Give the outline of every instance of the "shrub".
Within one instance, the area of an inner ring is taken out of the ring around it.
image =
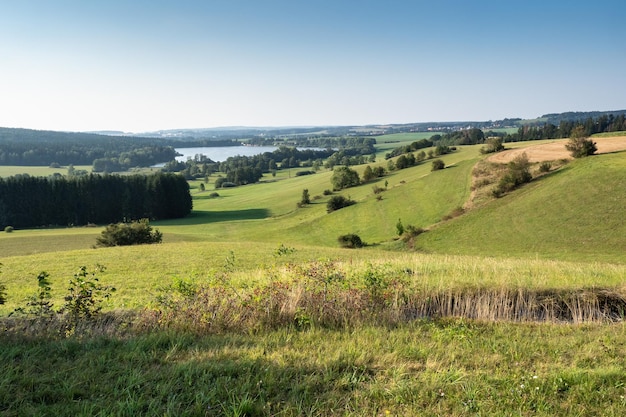
[[[445,168],[445,164],[441,159],[437,159],[433,161],[432,162],[432,166],[431,171],[433,171],[440,170]]]
[[[575,158],[580,158],[592,155],[597,151],[596,143],[589,139],[584,138],[573,138],[565,145],[566,149],[570,152],[571,156]]]
[[[484,146],[480,148],[480,153],[484,154],[498,152],[504,150],[503,141],[503,139],[499,137],[489,137],[485,142],[485,146]]]
[[[109,224],[97,239],[96,247],[105,247],[131,245],[161,243],[162,239],[162,235],[160,231],[156,230],[153,231],[149,223],[148,219],[142,219],[137,222]]]
[[[6,290],[6,286],[2,284],[0,284],[0,305],[4,304],[6,301],[6,295],[7,297]],[[1,262],[0,264],[0,268],[2,266]]]
[[[220,196],[219,193],[215,192],[211,192],[208,197],[211,198],[216,198]]]
[[[307,171],[299,171],[295,173],[295,176],[302,176],[315,174],[315,171],[305,170]]]
[[[572,157],[576,158],[580,158],[592,155],[597,151],[596,143],[591,140],[587,138],[585,130],[583,126],[578,126],[572,130],[571,137],[569,141],[565,146],[570,153]]]
[[[360,248],[364,246],[364,245],[361,239],[358,235],[354,234],[346,234],[338,237],[338,241],[341,247],[346,248]]]
[[[500,197],[505,193],[513,190],[523,184],[532,181],[532,176],[530,172],[530,163],[526,153],[522,153],[522,154],[513,159],[508,165],[508,169],[505,175],[502,177],[497,186],[493,191],[493,195],[496,197]]]
[[[12,233],[14,230],[15,229],[11,226],[6,226],[4,229],[5,232],[8,233]]]
[[[379,194],[386,190],[384,189],[386,188],[379,187],[376,185],[372,187],[372,189],[374,194]]]
[[[549,172],[551,170],[552,166],[550,162],[544,162],[540,165],[539,170],[540,172],[545,173]]]
[[[340,195],[338,195],[330,198],[327,204],[327,212],[329,213],[351,205],[355,204],[356,202],[350,199]]]
[[[332,190],[328,189],[326,189],[323,191],[323,195],[328,196],[328,195],[332,195],[333,194]]]

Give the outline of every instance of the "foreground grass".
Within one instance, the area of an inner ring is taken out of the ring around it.
[[[319,261],[333,261],[334,268],[346,279],[346,286],[361,286],[364,278],[373,271],[382,276],[406,280],[406,284],[428,291],[459,290],[466,288],[547,290],[556,289],[614,288],[623,291],[626,265],[614,264],[566,262],[537,259],[505,259],[382,251],[375,248],[356,250],[301,246],[292,247],[293,253],[281,256],[276,255],[280,246],[272,243],[193,243],[181,242],[169,244],[95,249],[3,258],[0,281],[7,286],[8,299],[6,304],[0,307],[0,315],[6,315],[22,304],[25,298],[37,292],[37,275],[43,270],[50,274],[53,300],[57,305],[61,302],[69,280],[81,265],[90,268],[98,264],[106,267],[106,271],[99,275],[102,284],[118,288],[116,293],[106,306],[107,310],[137,308],[151,305],[159,293],[159,288],[170,285],[177,278],[200,284],[208,284],[227,269],[230,283],[237,288],[247,288],[275,281],[286,281],[294,278],[284,266],[296,264],[306,267]]]
[[[303,331],[288,329],[250,334],[230,334],[195,337],[191,335],[164,331],[124,338],[98,337],[82,340],[38,340],[0,338],[0,409],[4,416],[33,415],[78,416],[114,415],[205,416],[290,416],[525,415],[567,416],[576,415],[622,416],[626,411],[626,328],[625,324],[576,326],[572,325],[490,324],[453,320],[441,322],[419,321],[392,329],[373,327],[339,330],[314,329]]]

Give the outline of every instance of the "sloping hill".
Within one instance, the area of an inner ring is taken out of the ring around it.
[[[506,256],[611,262],[626,262],[626,222],[624,218],[626,203],[626,154],[622,152],[595,156],[572,162],[560,170],[465,215],[440,225],[419,237],[418,246],[422,251],[443,253]]]

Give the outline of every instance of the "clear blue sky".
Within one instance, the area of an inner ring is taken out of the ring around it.
[[[626,6],[625,0],[566,1],[544,0],[434,0],[430,1],[260,0],[175,0],[79,0],[0,0],[0,126],[73,131],[101,130],[146,131],[163,129],[232,126],[340,125],[500,119],[507,117],[531,118],[553,112],[625,109],[626,105]]]

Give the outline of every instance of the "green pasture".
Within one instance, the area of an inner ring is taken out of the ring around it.
[[[157,288],[171,283],[174,278],[208,279],[221,268],[231,252],[236,256],[239,281],[248,282],[264,278],[278,261],[274,255],[279,245],[296,248],[292,262],[307,262],[323,259],[354,262],[362,268],[364,262],[390,262],[400,268],[418,269],[433,262],[450,264],[419,276],[430,286],[441,281],[448,285],[467,283],[496,285],[485,278],[492,275],[477,265],[468,271],[458,265],[464,262],[487,265],[506,282],[559,287],[575,283],[585,286],[618,286],[625,275],[622,266],[626,264],[625,227],[622,213],[626,203],[626,160],[623,153],[600,155],[574,162],[499,199],[495,199],[452,220],[441,220],[470,199],[472,166],[480,159],[479,146],[460,146],[458,151],[442,157],[448,168],[432,173],[430,161],[388,175],[367,184],[337,192],[357,201],[355,205],[327,214],[325,190],[331,188],[331,171],[323,170],[311,175],[295,176],[296,170],[280,171],[275,177],[268,175],[258,184],[217,190],[220,196],[210,199],[214,177],[210,178],[205,191],[200,191],[200,182],[190,182],[195,209],[188,218],[152,223],[165,237],[162,245],[92,249],[103,227],[92,227],[20,230],[0,234],[1,281],[8,286],[9,302],[0,311],[8,312],[36,289],[36,275],[42,271],[50,272],[58,298],[65,289],[66,282],[80,266],[105,265],[107,269],[102,278],[119,289],[109,308],[133,308],[144,305],[154,299]],[[404,226],[412,225],[429,229],[417,238],[415,250],[408,249],[397,237],[396,225],[400,219]],[[338,249],[337,236],[356,232],[368,245],[363,250]],[[309,206],[297,208],[303,189],[308,189],[313,201]],[[373,191],[373,186],[384,187],[380,201]],[[589,280],[580,282],[578,270]],[[361,173],[365,166],[352,167]],[[551,264],[556,259],[567,263]]]
[[[0,177],[4,178],[22,174],[27,174],[31,176],[42,176],[47,177],[56,174],[66,175],[67,173],[68,167],[53,168],[40,166],[6,166],[0,165]],[[85,170],[91,173],[92,166],[73,166],[77,170]]]
[[[525,186],[513,193],[493,201],[480,209],[440,225],[419,237],[418,248],[428,252],[440,252],[489,256],[506,256],[610,262],[626,263],[626,225],[623,215],[626,204],[626,159],[623,153],[613,153],[574,161],[557,171]]]
[[[331,284],[345,289],[364,288],[373,277],[393,277],[419,294],[456,293],[476,289],[549,292],[599,290],[621,297],[626,289],[626,226],[622,218],[626,201],[626,160],[624,152],[595,156],[573,162],[498,199],[493,199],[450,220],[441,220],[471,198],[471,170],[482,157],[479,146],[467,146],[441,158],[448,168],[431,173],[431,160],[366,184],[338,192],[357,201],[355,205],[327,214],[324,190],[332,188],[328,169],[296,178],[296,169],[266,176],[260,184],[217,190],[219,197],[212,198],[214,176],[201,192],[199,181],[190,182],[195,209],[188,218],[151,223],[164,234],[163,244],[93,249],[101,227],[53,228],[0,232],[0,282],[6,286],[7,302],[0,307],[0,399],[0,414],[8,416],[35,415],[292,416],[525,415],[548,416],[593,415],[622,416],[626,410],[626,327],[623,322],[611,324],[544,324],[489,322],[463,319],[411,319],[395,326],[364,325],[335,328],[286,326],[282,328],[208,334],[135,326],[101,334],[46,338],[6,330],[12,319],[5,317],[37,291],[37,275],[48,272],[54,308],[62,306],[71,278],[85,265],[92,272],[97,264],[107,268],[97,274],[101,284],[117,288],[104,307],[113,316],[132,310],[145,320],[154,317],[157,297],[176,281],[228,289],[231,294],[289,282],[297,277],[293,271],[313,271],[328,263],[342,280]],[[413,250],[397,238],[396,221],[429,229],[418,237]],[[357,233],[368,245],[361,249],[339,249],[336,238],[343,233]],[[308,189],[314,203],[297,208],[303,189]],[[541,142],[506,144],[511,147],[535,145]],[[372,187],[386,187],[379,199]],[[409,143],[419,138],[403,137]],[[381,158],[373,165],[388,163]],[[361,173],[365,166],[353,167]]]

